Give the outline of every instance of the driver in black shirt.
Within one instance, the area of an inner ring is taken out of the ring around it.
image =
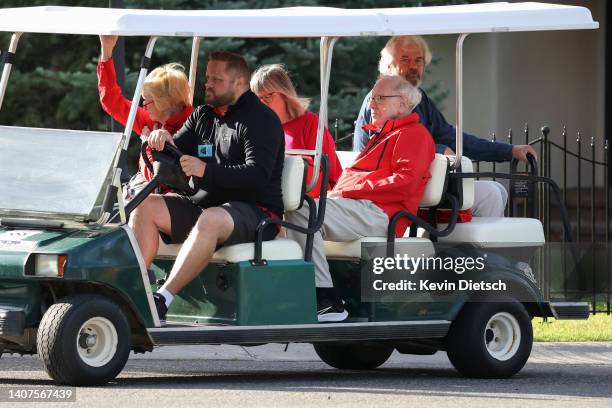
[[[213,52],[209,57],[206,72],[206,105],[198,107],[174,136],[164,130],[152,131],[147,140],[153,150],[163,150],[166,142],[175,144],[184,155],[180,159],[181,168],[187,176],[192,176],[201,191],[193,198],[173,194],[149,196],[132,214],[130,224],[134,231],[148,268],[158,252],[159,234],[166,243],[184,242],[168,279],[154,296],[160,320],[164,321],[167,309],[177,293],[201,272],[209,262],[217,247],[254,241],[257,226],[262,219],[269,217],[282,217],[283,211],[281,180],[284,157],[284,132],[280,121],[274,112],[261,102],[249,89],[250,71],[242,56],[229,52]],[[273,228],[265,228],[264,240],[274,239],[278,231]]]

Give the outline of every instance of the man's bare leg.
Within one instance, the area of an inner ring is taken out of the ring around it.
[[[213,255],[217,245],[227,240],[233,231],[234,227],[233,219],[227,211],[219,207],[213,207],[203,211],[197,222],[184,243],[179,253],[167,280],[160,290],[166,290],[173,295],[175,295],[190,282],[206,267]]]
[[[171,234],[171,219],[168,209],[162,196],[154,194],[148,197],[137,207],[131,215],[129,222],[130,226],[133,230],[137,240],[147,268],[150,267],[158,251],[159,243],[159,231],[163,232],[169,235]]]

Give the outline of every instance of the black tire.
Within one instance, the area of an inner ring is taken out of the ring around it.
[[[500,302],[488,302],[468,303],[464,306],[456,320],[452,324],[446,339],[447,354],[454,367],[464,376],[476,378],[508,378],[520,371],[528,360],[531,351],[533,340],[533,334],[530,316],[522,304],[512,299],[504,299]],[[517,339],[520,334],[520,340]]]
[[[318,343],[313,345],[316,352],[323,362],[335,368],[342,369],[368,370],[377,368],[386,362],[394,350],[391,346],[372,344],[350,343]]]
[[[42,318],[37,335],[37,351],[50,377],[59,384],[77,386],[103,385],[115,378],[126,364],[131,347],[130,327],[127,319],[119,306],[104,297],[96,295],[77,295],[64,298],[50,307]],[[93,345],[86,347],[86,341],[93,336],[95,340]],[[92,352],[92,356],[80,356]],[[95,337],[88,333],[98,334]],[[87,321],[88,327],[83,326]]]

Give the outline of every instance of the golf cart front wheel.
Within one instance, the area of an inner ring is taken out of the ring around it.
[[[61,384],[72,385],[102,385],[115,378],[126,364],[130,350],[130,326],[120,307],[104,297],[93,295],[78,295],[62,299],[49,308],[41,321],[37,335],[37,350],[47,372],[52,379]]]
[[[385,363],[393,352],[394,348],[386,345],[353,343],[319,343],[313,345],[318,356],[327,364],[335,368],[342,369],[350,369],[363,370],[374,369]]]
[[[511,299],[503,299],[503,301],[471,303],[466,304],[456,320],[452,324],[447,339],[447,352],[449,359],[455,368],[464,376],[479,378],[507,378],[512,376],[522,369],[529,357],[533,341],[533,335],[530,316],[521,303]]]

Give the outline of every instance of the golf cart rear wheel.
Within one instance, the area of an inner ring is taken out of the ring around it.
[[[351,343],[319,343],[314,345],[315,350],[319,357],[327,364],[335,368],[342,369],[352,369],[361,370],[374,369],[385,363],[393,352],[394,348],[386,345]]]
[[[458,317],[452,324],[447,339],[447,352],[449,359],[455,368],[464,376],[478,378],[507,378],[512,376],[522,369],[529,357],[533,341],[533,334],[530,316],[522,304],[512,299],[502,299],[502,302],[490,302],[468,303],[461,311]]]
[[[74,385],[102,385],[115,378],[126,364],[130,350],[130,326],[120,307],[103,297],[95,295],[78,295],[64,298],[50,307],[41,320],[37,335],[37,350],[47,372],[52,379],[61,384]]]

